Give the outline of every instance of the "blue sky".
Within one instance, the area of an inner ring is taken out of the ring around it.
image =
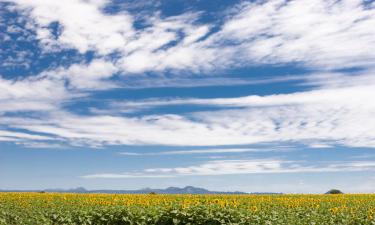
[[[139,1],[81,0],[56,1],[44,0],[0,0],[0,189],[31,189],[84,187],[88,189],[135,189],[148,187],[157,188],[192,185],[215,190],[235,190],[253,192],[320,193],[336,187],[346,192],[374,192],[375,182],[375,118],[375,104],[372,100],[375,92],[375,3],[371,1],[349,0],[333,1],[313,0],[287,1],[283,0],[255,1],[166,0]]]

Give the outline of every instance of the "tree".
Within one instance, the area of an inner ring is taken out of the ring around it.
[[[344,193],[337,189],[332,189],[325,193],[326,194],[342,194]]]

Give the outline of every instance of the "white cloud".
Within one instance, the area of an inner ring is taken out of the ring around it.
[[[22,143],[24,142],[26,143],[32,141],[48,141],[53,140],[53,138],[46,136],[33,134],[29,134],[20,132],[9,131],[5,130],[0,130],[0,141],[13,142],[18,142]]]
[[[211,51],[196,44],[199,39],[209,32],[209,27],[206,25],[193,25],[198,15],[194,14],[185,14],[178,16],[162,19],[156,15],[151,17],[147,23],[150,23],[148,27],[140,30],[135,30],[132,16],[125,13],[117,14],[116,15],[104,13],[102,9],[108,1],[88,1],[72,0],[61,2],[53,2],[45,0],[32,1],[14,0],[20,8],[28,11],[30,16],[35,22],[37,26],[37,33],[42,45],[41,47],[47,50],[62,48],[74,48],[78,50],[82,53],[92,50],[96,51],[102,55],[107,55],[118,51],[122,56],[117,63],[118,67],[127,72],[133,73],[137,73],[145,71],[161,71],[167,69],[180,69],[199,70],[207,67],[206,62],[215,60]],[[51,22],[59,22],[62,27],[60,36],[56,39],[52,34],[48,26]],[[175,41],[179,42],[175,47],[171,43]],[[196,63],[198,59],[202,63]],[[183,38],[180,37],[182,32]],[[171,46],[165,47],[170,44]]]
[[[99,173],[101,174],[98,174],[86,175],[81,178],[90,179],[104,178],[109,179],[116,179],[133,178],[170,178],[175,176],[165,175],[151,175],[133,174],[122,174],[104,173]]]
[[[359,0],[326,1],[320,0],[287,1],[279,0],[271,0],[273,1],[244,3],[234,11],[233,16],[224,25],[220,32],[212,37],[212,42],[230,40],[246,50],[242,52],[244,58],[251,61],[275,63],[280,62],[301,62],[313,67],[317,66],[330,68],[374,65],[374,49],[368,46],[374,46],[374,39],[375,33],[369,28],[375,26],[374,6],[364,6],[364,2]]]
[[[46,142],[42,142],[34,141],[26,140],[28,141],[20,141],[16,142],[16,143],[24,146],[28,148],[41,149],[55,149],[53,150],[60,149],[67,149],[68,147],[69,146],[59,144],[57,143],[49,142],[51,143]],[[53,140],[52,137],[51,140]]]
[[[35,21],[38,26],[37,34],[43,45],[48,46],[54,45],[58,47],[74,47],[82,53],[92,49],[97,51],[101,54],[108,54],[119,48],[123,47],[127,41],[127,38],[133,34],[132,24],[133,24],[132,18],[124,13],[120,15],[113,15],[105,14],[101,9],[109,2],[105,0],[97,1],[86,1],[76,0],[58,1],[38,0],[34,1],[20,0],[14,0],[22,9],[29,10],[31,16]],[[59,22],[62,26],[62,32],[56,41],[48,27],[51,22]]]
[[[157,17],[150,20],[151,27],[138,31],[133,41],[132,39],[123,49],[124,57],[118,61],[118,65],[125,71],[133,73],[138,73],[146,71],[162,71],[171,69],[174,70],[188,70],[191,72],[197,72],[201,70],[206,70],[212,68],[214,62],[219,59],[214,55],[218,54],[217,49],[212,49],[202,45],[199,39],[205,36],[209,31],[208,25],[199,25],[194,23],[198,16],[197,14],[183,14],[183,15],[162,19]],[[222,48],[223,53],[226,52]]]
[[[74,64],[67,68],[58,68],[54,70],[48,71],[43,72],[40,76],[45,77],[52,79],[62,80],[66,80],[69,82],[68,87],[80,91],[93,89],[94,90],[109,89],[118,86],[112,82],[108,81],[109,78],[113,76],[113,74],[117,72],[117,68],[111,63],[104,60],[96,59],[98,60],[94,60],[88,64]]]
[[[46,116],[42,119],[32,119],[12,117],[11,121],[7,118],[0,119],[0,124],[4,123],[14,128],[23,129],[33,132],[43,133],[57,136],[71,143],[96,146],[105,145],[150,145],[154,144],[167,145],[205,146],[251,144],[269,142],[298,142],[306,144],[317,143],[328,143],[332,145],[338,145],[362,147],[375,147],[375,137],[372,133],[375,128],[375,121],[373,116],[375,112],[375,105],[367,100],[372,98],[375,88],[372,84],[367,86],[361,86],[278,95],[262,96],[252,96],[240,98],[218,99],[190,99],[185,102],[180,100],[179,104],[193,103],[197,104],[225,106],[242,106],[238,109],[225,109],[213,111],[206,111],[181,115],[167,114],[132,117],[101,115],[77,115],[66,112],[54,113]],[[162,103],[168,104],[168,101]]]
[[[247,144],[269,142],[282,142],[325,143],[367,147],[375,147],[375,137],[372,133],[375,128],[374,114],[375,106],[371,100],[375,89],[372,71],[356,77],[331,74],[323,74],[307,82],[330,88],[289,94],[212,99],[161,99],[122,103],[113,106],[114,110],[136,110],[155,107],[186,104],[224,107],[222,110],[177,115],[169,114],[140,116],[136,117],[114,116],[111,110],[104,115],[78,115],[62,108],[60,104],[85,91],[111,88],[117,86],[108,81],[117,72],[138,73],[147,71],[186,70],[194,72],[240,65],[299,61],[308,66],[339,68],[349,66],[373,66],[375,32],[371,28],[375,20],[373,6],[365,8],[360,1],[274,1],[239,4],[217,32],[210,33],[213,24],[198,24],[199,13],[191,13],[165,18],[153,14],[145,28],[135,30],[133,17],[125,12],[113,15],[102,10],[108,1],[87,1],[71,0],[62,2],[41,0],[32,1],[16,0],[18,7],[26,10],[35,21],[39,38],[50,47],[56,45],[60,48],[75,48],[82,52],[93,50],[101,56],[90,63],[73,65],[44,72],[37,76],[15,81],[0,79],[0,112],[36,111],[46,113],[41,116],[5,116],[0,119],[0,126],[25,129],[29,132],[56,136],[72,144],[98,146],[111,144],[116,145],[128,144],[132,145],[149,144],[202,146]],[[50,23],[57,21],[62,24],[61,34],[55,41],[47,27]],[[107,55],[114,52],[119,53],[120,58],[109,61]],[[346,85],[355,79],[356,85]]]
[[[362,86],[371,84],[375,84],[375,71],[372,69],[368,69],[366,70],[357,72],[347,73],[319,73],[313,74],[304,77],[305,81],[301,84],[305,85],[309,85],[317,87],[321,89],[331,89],[343,87],[351,87]]]
[[[329,144],[322,142],[324,143],[314,142],[307,145],[311,148],[332,148],[333,146]]]
[[[8,80],[0,77],[0,113],[9,112],[19,112],[26,111],[43,112],[58,111],[62,109],[61,104],[72,99],[86,95],[85,90],[93,90],[107,89],[116,87],[116,85],[106,80],[114,74],[117,70],[114,65],[103,60],[95,60],[88,64],[75,64],[67,68],[61,67],[53,70],[45,71],[38,75],[19,79]],[[68,85],[65,84],[68,80]]]
[[[179,155],[200,154],[213,154],[232,153],[236,153],[257,152],[274,151],[277,149],[262,149],[242,148],[230,148],[226,149],[202,149],[184,150],[180,150],[166,151],[150,153],[143,153],[127,152],[123,152],[119,153],[120,155],[131,156],[146,156],[151,155],[149,156],[162,155]],[[282,152],[283,149],[278,150]]]
[[[264,96],[264,97],[255,95],[251,96],[232,98],[224,98],[202,99],[193,98],[189,99],[156,99],[133,101],[125,101],[113,104],[113,107],[128,109],[147,108],[160,106],[177,105],[201,105],[208,106],[206,105],[229,107],[261,107],[282,105],[295,105],[321,103],[326,102],[326,103],[355,104],[363,104],[367,97],[373,93],[374,85],[368,85],[366,86],[341,88],[317,90],[290,94],[279,94]],[[348,101],[352,95],[355,101]],[[372,105],[370,102],[366,105]]]
[[[374,66],[375,53],[374,32],[371,28],[375,26],[375,7],[370,5],[365,6],[363,1],[344,0],[340,1],[308,0],[295,1],[275,0],[263,2],[249,2],[236,5],[226,16],[223,24],[217,32],[211,32],[211,27],[218,25],[216,20],[206,24],[200,24],[196,21],[200,17],[200,13],[187,13],[176,16],[163,18],[157,14],[151,15],[144,28],[135,29],[136,16],[125,12],[114,14],[105,13],[103,9],[109,1],[91,1],[71,0],[62,2],[58,1],[38,0],[34,1],[14,0],[20,9],[26,9],[37,26],[37,33],[44,49],[58,48],[75,48],[82,52],[93,50],[103,56],[116,52],[120,55],[115,64],[124,72],[135,73],[141,73],[146,71],[185,70],[196,73],[202,71],[213,70],[235,66],[252,65],[262,63],[282,63],[299,62],[310,67],[323,69],[359,66]],[[60,36],[56,39],[47,27],[52,22],[60,22],[62,27]]]
[[[269,173],[300,173],[321,172],[368,171],[375,170],[375,162],[367,161],[335,162],[327,162],[317,165],[309,165],[305,163],[296,161],[287,161],[275,159],[257,159],[255,160],[218,160],[210,161],[197,165],[193,166],[169,168],[157,168],[145,169],[142,171],[137,171],[122,173],[109,173],[93,174],[82,176],[82,178],[90,179],[103,178],[113,178],[117,179],[126,178],[143,178],[162,177],[164,176],[168,177],[185,176],[208,176],[223,175],[246,174]]]
[[[13,81],[0,78],[0,112],[23,111],[50,111],[56,109],[58,106],[58,104],[67,99],[72,95],[66,91],[63,84],[49,79],[41,79],[37,77],[27,78]]]
[[[158,77],[154,78],[146,77],[137,77],[133,76],[129,78],[124,80],[124,84],[121,84],[122,87],[132,89],[153,88],[174,87],[172,88],[185,87],[198,87],[221,86],[251,85],[278,83],[293,81],[299,81],[301,82],[306,80],[306,77],[302,75],[286,75],[281,77],[267,78],[262,79],[252,78],[249,73],[250,78],[246,77],[242,78],[226,76],[221,76],[209,77],[205,76],[187,77]]]

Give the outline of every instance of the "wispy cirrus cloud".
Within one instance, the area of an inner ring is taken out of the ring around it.
[[[10,112],[14,111],[18,112],[23,111],[49,111],[57,108],[58,104],[74,96],[70,93],[69,93],[60,82],[48,79],[41,79],[37,77],[32,77],[30,78],[22,79],[15,81],[0,78],[0,113],[5,112]]]
[[[337,162],[324,162],[317,165],[312,165],[305,162],[295,161],[288,161],[277,159],[257,159],[255,160],[218,160],[210,161],[197,165],[184,167],[164,168],[155,168],[145,169],[142,171],[136,171],[121,173],[102,173],[85,175],[81,178],[92,179],[112,179],[141,178],[164,177],[193,176],[209,176],[224,175],[270,173],[303,173],[326,172],[370,171],[375,170],[375,162],[371,161],[359,161]]]
[[[83,68],[82,62],[71,67],[64,76],[73,86],[94,89],[109,85],[107,80],[119,72],[123,74],[137,74],[145,72],[166,72],[172,70],[184,70],[190,73],[198,73],[224,69],[228,67],[237,67],[253,65],[287,63],[299,63],[303,66],[321,70],[359,66],[366,67],[373,67],[374,51],[370,46],[374,46],[373,39],[374,34],[371,28],[375,21],[373,4],[362,1],[302,1],[294,2],[278,0],[263,2],[247,2],[235,5],[227,13],[222,22],[214,21],[203,23],[197,21],[203,12],[192,12],[170,17],[162,17],[157,12],[144,21],[144,25],[136,28],[138,17],[126,11],[113,14],[106,12],[105,8],[111,1],[88,1],[72,0],[62,3],[43,0],[33,1],[14,0],[14,8],[20,10],[24,17],[29,17],[28,30],[34,30],[41,49],[45,51],[59,51],[63,49],[75,49],[83,54],[91,51],[96,53],[93,64],[87,65],[87,71],[100,63],[116,67],[103,71],[99,68],[97,72],[82,76],[77,74],[77,66]],[[49,25],[58,23],[57,32]]]
[[[308,1],[293,1],[276,0],[263,2],[245,2],[233,11],[233,16],[225,22],[218,34],[212,36],[212,42],[225,40],[230,41],[243,49],[242,53],[244,58],[257,62],[300,62],[307,66],[330,68],[360,66],[373,66],[374,54],[366,46],[373,45],[374,39],[374,33],[368,30],[375,22],[373,3],[359,0],[325,1],[318,0]]]
[[[361,66],[374,66],[374,32],[370,28],[375,24],[374,4],[359,0],[327,1],[320,0],[308,1],[295,1],[275,0],[264,2],[246,2],[232,7],[222,24],[198,23],[200,13],[191,12],[171,17],[160,17],[157,12],[146,21],[143,28],[134,29],[137,17],[126,11],[115,14],[106,13],[104,9],[109,1],[86,1],[72,0],[62,3],[42,0],[34,1],[14,0],[18,7],[26,12],[34,21],[38,38],[41,42],[42,48],[47,49],[57,46],[57,48],[75,48],[81,52],[94,51],[103,56],[113,53],[119,53],[114,62],[125,73],[141,73],[147,71],[185,70],[196,72],[224,68],[229,66],[297,62],[309,67],[334,68]],[[61,34],[56,37],[48,27],[52,22],[58,22],[61,27]],[[219,26],[218,31],[211,28],[215,26]]]
[[[36,28],[37,37],[41,42],[42,49],[49,51],[53,50],[55,51],[64,48],[74,48],[83,53],[90,50],[95,50],[102,54],[107,54],[118,48],[122,48],[125,44],[128,37],[132,35],[133,31],[132,26],[132,18],[124,13],[120,15],[109,15],[100,10],[109,2],[104,0],[96,1],[89,1],[71,0],[63,2],[42,0],[32,1],[16,0],[15,2],[19,8],[29,15],[34,21]],[[49,27],[52,22],[58,22],[61,27],[61,33],[57,38]]]
[[[118,154],[128,156],[145,156],[166,155],[182,155],[201,154],[223,154],[230,153],[228,154],[239,153],[257,152],[276,151],[281,151],[285,150],[285,148],[275,149],[277,148],[272,149],[272,148],[259,149],[253,148],[228,148],[224,149],[203,149],[183,150],[178,150],[166,151],[147,153],[126,152],[122,152]]]
[[[251,144],[269,142],[296,142],[308,144],[315,143],[328,143],[332,145],[340,145],[356,147],[375,147],[375,139],[371,131],[375,129],[375,123],[373,116],[375,109],[375,105],[367,100],[372,98],[375,89],[373,85],[369,85],[297,93],[265,96],[251,96],[242,98],[181,100],[178,104],[188,104],[186,103],[221,105],[227,107],[242,106],[238,109],[225,109],[181,114],[169,114],[134,116],[98,115],[77,115],[69,112],[59,113],[55,112],[40,119],[36,118],[28,118],[6,117],[0,119],[0,124],[6,124],[15,129],[22,129],[31,132],[42,133],[58,137],[68,142],[94,146],[111,145],[154,145],[203,146]],[[167,100],[162,104],[170,104]]]
[[[374,91],[372,67],[374,60],[374,30],[369,28],[375,22],[374,4],[361,1],[286,1],[248,2],[234,6],[218,24],[214,21],[205,23],[199,22],[200,12],[191,12],[166,18],[156,13],[144,22],[143,26],[136,26],[135,16],[128,12],[112,14],[103,10],[109,1],[88,1],[70,0],[63,3],[43,0],[33,1],[15,0],[13,7],[23,12],[23,16],[31,18],[29,28],[35,30],[41,49],[46,52],[74,49],[83,54],[93,52],[92,60],[74,62],[70,65],[54,67],[29,78],[11,80],[2,78],[0,84],[1,112],[7,113],[0,121],[2,128],[22,130],[26,133],[51,136],[76,145],[100,146],[107,145],[197,145],[201,146],[249,144],[267,142],[328,142],[339,145],[371,147],[375,146],[373,114],[375,107],[368,99],[372,98]],[[172,70],[185,70],[192,73],[224,69],[229,67],[238,68],[242,66],[295,62],[318,71],[330,69],[341,69],[354,66],[364,68],[371,72],[354,77],[329,73],[307,80],[307,84],[315,84],[319,88],[309,91],[263,96],[256,95],[232,98],[199,99],[195,98],[175,99],[156,99],[135,101],[125,101],[108,106],[98,114],[78,114],[61,104],[93,90],[107,90],[118,86],[111,78],[117,74],[125,75],[139,75],[146,72],[162,73]],[[140,111],[144,109],[175,105],[185,105],[212,106],[221,108],[195,113],[175,114],[169,113],[132,116],[122,116],[114,112],[127,110]],[[37,111],[40,115],[10,115],[9,112]],[[56,35],[51,29],[50,24],[56,22],[60,25]],[[354,85],[346,85],[354,79],[359,82]]]
[[[327,102],[327,103],[331,102],[339,104],[362,104],[366,97],[372,94],[373,84],[368,82],[369,85],[365,85],[350,87],[336,88],[315,90],[289,94],[279,94],[264,96],[256,96],[258,95],[232,98],[220,98],[202,99],[198,98],[164,99],[153,99],[133,101],[127,101],[112,103],[109,107],[119,110],[140,110],[154,107],[180,105],[199,105],[210,106],[233,107],[261,107],[282,105],[298,105],[320,103]],[[348,102],[344,100],[351,95],[356,98],[356,102]],[[371,103],[367,104],[371,106]]]
[[[113,76],[118,70],[111,62],[101,59],[97,59],[87,63],[74,64],[68,67],[59,67],[52,70],[47,70],[42,73],[38,75],[42,79],[47,79],[54,80],[63,84],[61,88],[76,92],[87,92],[91,90],[103,90],[112,89],[118,87],[118,85],[108,79]]]
[[[36,141],[49,141],[54,139],[52,138],[47,136],[34,134],[29,134],[21,132],[11,131],[4,130],[0,130],[0,139],[3,141],[12,141],[10,142],[19,141],[29,142]]]
[[[232,76],[229,74],[225,76],[216,76],[212,77],[206,76],[184,77],[152,77],[154,78],[146,77],[126,77],[122,83],[121,82],[121,87],[128,89],[134,89],[157,88],[192,88],[196,87],[227,86],[255,85],[270,84],[286,82],[298,81],[302,83],[308,79],[303,75],[288,75],[270,78],[252,78],[252,74],[247,74],[251,77],[245,77],[241,78]]]

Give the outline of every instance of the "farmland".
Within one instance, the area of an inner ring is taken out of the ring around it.
[[[133,224],[354,224],[375,224],[374,216],[375,210],[375,194],[315,195],[172,195],[146,194],[140,195],[92,194],[26,193],[0,193],[0,225],[19,225],[26,224],[30,225],[75,224],[104,224],[108,225]]]

